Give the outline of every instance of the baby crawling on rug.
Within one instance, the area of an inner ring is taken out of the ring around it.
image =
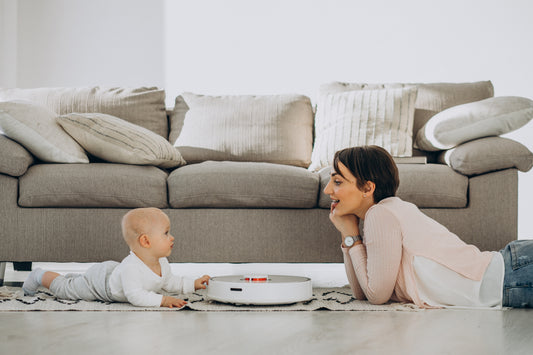
[[[205,275],[195,280],[173,275],[167,258],[171,253],[175,238],[170,233],[170,221],[167,215],[157,208],[139,208],[129,211],[122,219],[122,234],[130,249],[130,254],[119,263],[114,261],[108,261],[91,266],[84,274],[68,274],[64,276],[54,272],[44,270],[39,268],[31,272],[22,287],[26,295],[33,296],[41,285],[49,289],[56,297],[61,299],[94,301],[99,300],[107,302],[128,302],[135,306],[154,307],[182,307],[188,302],[174,297],[162,295],[161,291],[181,293],[191,293],[198,289],[205,289],[210,277]]]

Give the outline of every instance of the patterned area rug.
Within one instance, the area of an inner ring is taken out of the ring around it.
[[[349,288],[314,288],[312,300],[287,305],[265,306],[241,305],[226,304],[208,300],[206,296],[206,290],[199,290],[189,295],[172,295],[187,301],[187,305],[180,309],[141,307],[136,307],[126,303],[109,303],[97,301],[90,302],[84,301],[69,301],[57,299],[44,288],[40,289],[35,296],[24,296],[21,287],[12,287],[2,286],[0,290],[0,312],[21,311],[169,311],[184,310],[207,311],[308,311],[322,310],[339,311],[414,311],[423,310],[413,304],[397,303],[390,303],[383,305],[373,305],[366,301],[361,301],[354,299]]]

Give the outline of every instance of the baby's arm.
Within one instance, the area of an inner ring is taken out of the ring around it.
[[[195,280],[194,283],[195,290],[202,289],[206,289],[206,288],[209,283],[210,276],[206,275],[203,275],[203,276]]]
[[[162,273],[164,280],[163,289],[168,292],[173,293],[179,293],[186,294],[191,293],[195,291],[195,282],[192,278],[183,277],[173,274],[167,259],[161,260]]]
[[[165,307],[172,308],[176,307],[180,308],[184,306],[187,302],[181,299],[169,296],[163,296],[160,307]]]
[[[147,276],[134,267],[129,267],[127,268],[122,268],[120,275],[120,284],[123,290],[123,294],[128,302],[135,306],[148,307],[159,307],[163,305],[163,300],[164,296],[148,285],[150,284],[150,280],[142,278]]]

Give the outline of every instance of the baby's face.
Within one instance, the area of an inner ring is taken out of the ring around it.
[[[167,257],[171,254],[174,243],[174,237],[170,233],[170,222],[168,218],[165,214],[161,213],[161,215],[153,219],[153,223],[150,229],[150,234],[149,236],[151,244],[151,249],[155,256],[159,257]]]

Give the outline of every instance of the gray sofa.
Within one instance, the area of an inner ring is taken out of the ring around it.
[[[147,206],[160,207],[169,216],[172,224],[171,230],[177,241],[170,262],[274,262],[321,263],[342,262],[339,235],[328,219],[330,201],[322,191],[329,180],[329,167],[313,173],[304,167],[269,162],[219,161],[210,160],[191,163],[171,170],[158,167],[110,163],[93,157],[89,164],[63,164],[45,163],[37,159],[20,144],[0,134],[0,261],[95,262],[107,260],[120,260],[129,252],[120,234],[120,219],[131,208]],[[517,237],[517,169],[528,170],[532,163],[532,154],[520,144],[500,137],[486,137],[457,147],[463,157],[473,151],[475,170],[470,164],[457,167],[444,163],[443,152],[427,152],[414,150],[414,156],[427,156],[427,164],[411,164],[399,163],[400,181],[398,196],[419,206],[424,213],[442,223],[468,243],[472,243],[484,250],[496,250]],[[449,107],[494,96],[492,84],[487,81],[461,84],[418,84],[418,93],[413,130],[415,134],[432,115]],[[156,104],[137,100],[134,108],[126,101],[121,103],[124,113],[107,108],[108,112],[141,125],[166,138],[182,108],[164,111],[164,93],[159,92]],[[81,109],[72,102],[66,102],[51,89],[0,89],[0,101],[19,99],[32,100],[47,106],[60,114]],[[84,110],[99,110],[98,105],[85,103]],[[520,154],[500,154],[507,145],[509,150]],[[129,114],[141,116],[130,119]]]

